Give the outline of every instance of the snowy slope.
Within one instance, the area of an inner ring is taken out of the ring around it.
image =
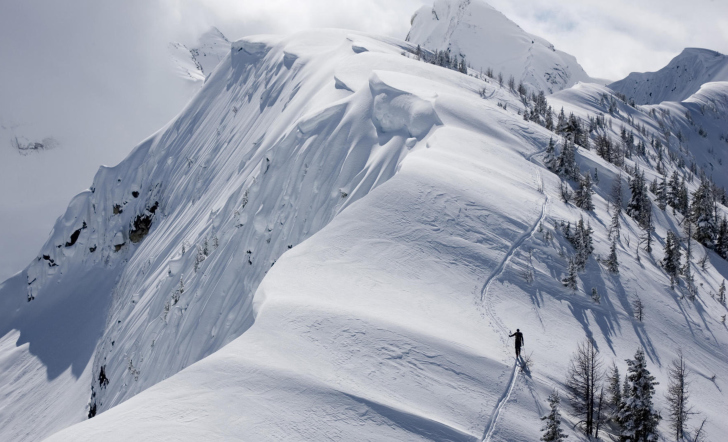
[[[176,73],[180,77],[194,81],[204,81],[206,77],[210,75],[217,65],[228,55],[230,48],[230,42],[218,29],[214,27],[201,36],[194,47],[190,48],[183,44],[178,42],[170,43],[168,47]]]
[[[198,132],[209,130],[207,116],[229,89],[243,98],[235,118],[269,119],[266,125],[227,125],[251,144],[227,150],[210,141],[206,171],[189,165],[198,178],[187,182],[184,162],[169,167],[173,190],[159,200],[162,216],[140,246],[126,244],[108,259],[130,259],[115,290],[104,336],[97,345],[92,374],[104,363],[111,383],[103,389],[93,380],[102,415],[56,434],[51,440],[238,440],[287,438],[297,440],[538,440],[547,393],[562,386],[569,355],[586,336],[593,337],[605,362],[620,364],[642,345],[660,383],[656,403],[663,408],[667,365],[680,346],[690,362],[694,410],[709,418],[708,438],[715,441],[728,430],[720,415],[725,403],[728,333],[719,318],[726,310],[709,296],[728,273],[728,264],[710,252],[705,270],[695,266],[698,301],[689,301],[669,288],[669,280],[658,264],[662,252],[634,254],[640,228],[625,215],[619,252],[620,275],[611,275],[592,257],[575,294],[560,284],[571,249],[553,223],[583,217],[595,228],[596,255],[608,254],[606,197],[620,171],[588,150],[578,150],[581,170],[599,170],[594,212],[585,212],[559,200],[560,179],[542,166],[543,151],[553,133],[522,119],[520,98],[499,87],[400,55],[403,44],[340,31],[314,32],[284,38],[260,37],[235,42],[231,56],[208,81],[196,103],[149,143],[171,139],[171,130],[199,120]],[[598,85],[582,85],[552,96],[551,105],[586,116],[606,112],[599,98],[610,90]],[[611,115],[613,136],[630,117],[648,126],[650,136],[659,136],[659,120],[646,108],[621,106]],[[193,134],[189,141],[143,152],[159,168],[203,144]],[[534,364],[526,373],[514,367],[508,331],[523,329]],[[198,236],[188,244],[220,242],[195,274],[193,253],[181,254],[181,242],[192,231]],[[655,207],[657,244],[680,221]],[[727,89],[718,84],[680,105],[719,101]],[[289,87],[298,90],[284,111],[278,101],[268,108],[269,91],[278,87],[285,98]],[[630,303],[636,293],[645,301],[648,321],[635,321]],[[172,298],[182,274],[186,288],[165,319],[164,304]],[[724,112],[694,116],[700,124],[726,117]],[[131,171],[142,149],[117,169]],[[321,217],[306,230],[304,211]],[[98,187],[120,188],[113,174]],[[686,147],[686,156],[703,151],[702,143]],[[588,295],[593,286],[602,294],[596,305]],[[251,155],[243,165],[225,155]],[[260,187],[247,187],[251,169]],[[48,297],[41,288],[31,306]],[[257,87],[257,78],[267,78],[268,88]],[[650,172],[656,165],[636,159]],[[706,252],[696,245],[696,262]],[[346,167],[355,155],[357,167]]]
[[[450,50],[452,54],[465,55],[472,68],[484,72],[491,67],[495,74],[502,73],[506,81],[512,75],[517,83],[521,81],[533,90],[551,93],[570,87],[580,81],[589,82],[590,78],[574,57],[561,51],[556,50],[552,44],[540,37],[529,34],[482,0],[435,0],[433,7],[424,6],[416,12],[412,19],[412,27],[407,37],[408,42],[432,50]]]
[[[658,104],[665,101],[683,101],[698,91],[703,84],[718,81],[728,81],[728,56],[711,50],[696,48],[686,48],[683,52],[671,60],[668,65],[656,72],[632,73],[625,78],[608,85],[613,90],[624,94],[629,98],[633,99],[638,104]]]
[[[100,169],[90,189],[76,196],[29,268],[0,285],[0,440],[39,440],[58,432],[50,440],[502,440],[538,440],[548,394],[563,385],[568,359],[578,343],[592,336],[604,361],[621,365],[642,345],[659,382],[656,404],[664,410],[667,366],[679,347],[690,361],[694,410],[707,418],[708,440],[718,440],[728,429],[721,415],[726,403],[724,373],[728,372],[728,329],[719,319],[727,310],[710,297],[728,274],[728,263],[695,243],[694,273],[699,292],[695,302],[684,297],[684,286],[674,290],[659,263],[667,230],[680,231],[681,217],[655,207],[655,250],[651,256],[635,247],[642,232],[632,219],[623,215],[619,275],[610,274],[592,256],[573,293],[560,283],[573,249],[554,225],[583,217],[595,230],[595,255],[606,256],[609,251],[607,197],[620,170],[582,147],[576,154],[582,171],[598,171],[594,211],[586,212],[559,200],[561,179],[543,167],[544,150],[554,133],[522,118],[522,98],[503,87],[416,60],[413,44],[341,30],[305,32],[285,37],[261,36],[238,40],[179,117],[141,144],[118,166]],[[639,123],[647,129],[640,139],[662,138],[676,158],[694,162],[725,186],[722,146],[728,113],[728,83],[709,83],[684,102],[632,107],[616,100],[607,87],[585,83],[549,96],[549,105],[585,118],[601,114],[610,122],[605,131],[617,139],[621,127]],[[526,335],[526,351],[535,362],[527,372],[515,367],[509,333],[519,327]],[[656,153],[650,149],[647,156],[627,161],[655,177]],[[638,293],[646,306],[647,320],[634,320],[631,302]],[[570,428],[578,420],[564,407],[570,439],[582,437]],[[589,298],[593,287],[602,295],[600,304]],[[102,386],[98,379],[102,366],[109,382]],[[93,406],[98,414],[84,423],[89,412]],[[696,264],[707,253],[705,269]]]

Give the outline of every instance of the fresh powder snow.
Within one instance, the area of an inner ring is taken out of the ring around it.
[[[536,93],[523,95],[482,76],[474,65],[464,73],[425,62],[420,54],[449,47],[426,44],[343,30],[312,30],[285,36],[252,36],[230,43],[222,60],[208,72],[198,94],[174,120],[137,146],[120,165],[100,168],[90,188],[76,196],[29,267],[0,285],[0,441],[171,440],[411,440],[504,441],[539,440],[551,393],[564,390],[569,362],[579,344],[590,338],[606,368],[614,362],[623,375],[638,348],[644,349],[648,369],[659,381],[653,401],[664,416],[658,430],[668,437],[667,406],[668,367],[681,348],[690,372],[691,432],[704,417],[707,440],[719,440],[728,430],[724,418],[728,346],[725,305],[718,300],[728,263],[716,252],[685,236],[685,216],[668,206],[663,210],[654,191],[641,201],[651,215],[651,252],[646,252],[644,221],[628,214],[632,184],[642,170],[648,184],[677,173],[690,193],[699,191],[701,171],[717,190],[728,185],[723,169],[728,111],[728,82],[708,82],[683,100],[635,106],[608,87],[567,76],[546,88],[543,62],[522,80],[534,91],[555,92],[540,106]],[[438,2],[414,15],[413,32],[423,11],[477,20],[507,20],[488,5],[477,2]],[[692,281],[681,275],[673,285],[661,262],[668,231],[678,235],[682,250],[690,245]],[[571,288],[564,284],[579,252],[571,235],[580,219],[592,229],[593,253],[587,254]],[[582,174],[578,180],[555,168],[549,141],[563,155],[566,139],[577,140],[572,161]],[[566,394],[561,397],[562,430],[573,440],[585,439]],[[563,195],[577,192],[587,173],[593,183],[592,209],[582,209]],[[511,334],[519,327],[525,336],[524,363],[516,362]],[[524,33],[504,33],[503,47],[519,47]],[[484,15],[449,12],[446,6],[488,12]],[[470,25],[455,20],[451,40]],[[614,251],[619,273],[610,272],[607,261]],[[621,213],[614,209],[615,187],[623,201]],[[722,217],[728,211],[718,197],[714,210]],[[520,51],[518,66],[536,66]],[[621,227],[618,240],[610,226],[616,216]],[[473,46],[465,58],[473,61],[479,52]],[[615,431],[606,424],[599,436]]]

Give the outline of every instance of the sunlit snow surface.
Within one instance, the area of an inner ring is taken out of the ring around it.
[[[233,43],[231,52],[180,116],[140,146],[119,166],[99,170],[91,190],[78,196],[58,223],[36,262],[0,287],[0,440],[38,440],[85,418],[93,385],[100,415],[51,436],[56,441],[147,440],[538,440],[548,394],[562,385],[570,354],[585,337],[593,337],[605,362],[620,364],[643,345],[659,382],[657,404],[664,408],[666,366],[681,346],[691,367],[694,410],[708,417],[708,439],[715,440],[728,431],[723,419],[728,330],[719,322],[726,309],[709,297],[728,273],[728,264],[711,253],[705,271],[696,268],[696,284],[703,284],[696,303],[679,298],[656,261],[662,256],[658,238],[654,255],[634,259],[639,227],[624,217],[619,276],[610,275],[592,258],[575,294],[560,284],[571,248],[554,230],[553,221],[586,219],[595,230],[596,254],[607,255],[607,197],[618,170],[590,152],[578,151],[581,170],[599,170],[595,212],[587,213],[558,200],[559,179],[540,164],[551,133],[522,119],[520,99],[504,88],[410,58],[408,43],[334,30],[305,32],[287,37],[252,37]],[[552,97],[552,105],[579,113],[597,113],[603,86],[581,85]],[[526,372],[515,369],[510,331],[522,329],[533,366]],[[131,243],[129,233],[137,216],[147,216],[157,202],[150,233],[139,243]],[[656,236],[664,238],[666,227],[678,229],[675,217],[656,208]],[[614,117],[613,137],[627,111],[656,129],[646,110],[625,109]],[[632,319],[630,300],[638,293],[647,307],[643,324]],[[728,86],[717,83],[702,90],[711,97],[725,96]],[[102,365],[110,381],[104,389],[95,381]],[[601,305],[589,299],[592,286],[601,292]],[[75,245],[66,246],[74,231],[81,229]],[[565,408],[567,433],[575,421]]]
[[[408,42],[426,49],[444,51],[450,49],[452,56],[464,56],[472,68],[483,73],[489,68],[493,70],[494,75],[503,74],[504,85],[512,75],[517,84],[522,82],[533,91],[543,91],[548,94],[570,87],[580,81],[590,81],[589,77],[573,56],[558,50],[549,42],[542,38],[526,32],[501,13],[482,0],[435,0],[433,6],[424,6],[416,12],[412,19],[412,26],[407,38]]]
[[[656,72],[632,73],[625,78],[608,86],[614,90],[621,93],[634,100],[637,104],[657,104],[667,101],[682,101],[699,91],[703,84],[713,82],[728,81],[728,57],[715,51],[697,48],[687,48],[672,60],[668,65]]]

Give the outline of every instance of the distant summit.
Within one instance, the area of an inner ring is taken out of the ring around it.
[[[506,80],[511,76],[534,89],[552,93],[574,85],[580,81],[592,81],[573,56],[557,50],[553,45],[544,39],[526,32],[500,12],[481,0],[436,0],[431,8],[426,6],[419,9],[412,18],[412,26],[406,40],[429,50],[449,50],[455,55],[465,55],[467,61],[473,68],[485,71],[490,67],[496,75],[501,72]]]
[[[185,45],[181,43],[170,43],[169,48],[175,68],[177,74],[181,77],[195,81],[203,81],[225,57],[230,52],[230,42],[217,28],[213,27],[200,37],[195,47],[189,48]]]
[[[666,101],[682,101],[697,92],[703,84],[716,81],[728,81],[728,57],[718,52],[706,49],[696,48],[686,48],[665,67],[656,72],[632,73],[623,79],[607,86],[613,90],[624,94],[634,100],[636,104],[656,104]]]

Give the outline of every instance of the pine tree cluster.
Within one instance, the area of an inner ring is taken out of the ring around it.
[[[432,52],[423,49],[418,45],[414,54],[418,59],[428,63],[443,67],[463,73],[467,74],[468,63],[464,54],[452,54],[449,48],[443,51],[436,50]]]

